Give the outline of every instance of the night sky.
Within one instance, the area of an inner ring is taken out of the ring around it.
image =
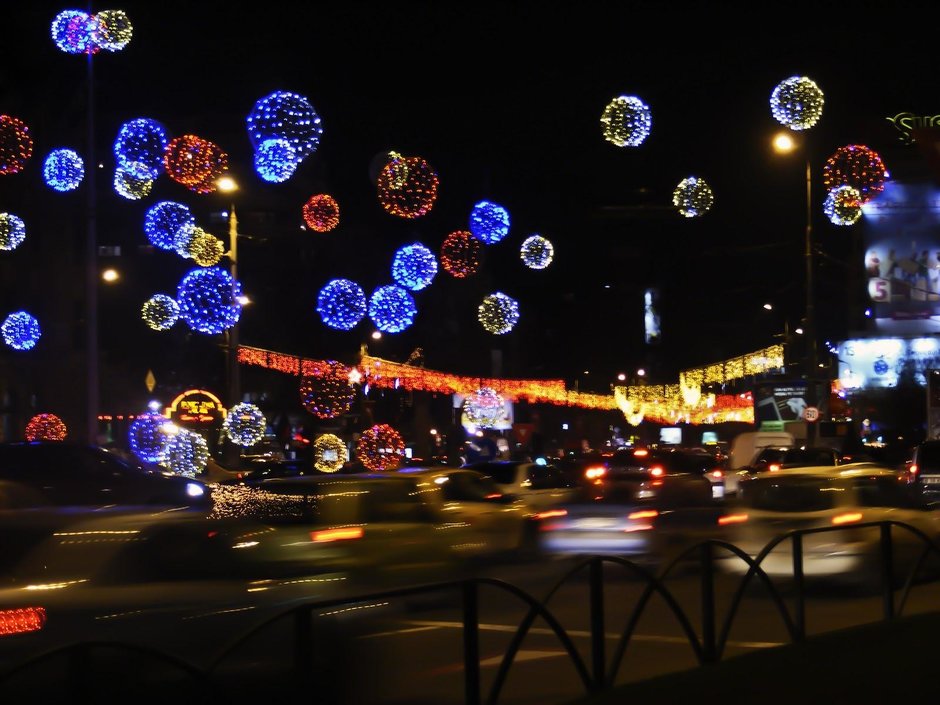
[[[771,11],[753,3],[740,13],[712,10],[713,3],[469,3],[255,3],[246,10],[232,3],[170,1],[93,6],[92,10],[125,9],[134,25],[134,38],[124,52],[94,57],[99,206],[99,245],[121,245],[126,272],[121,294],[103,301],[102,344],[132,354],[180,361],[206,343],[184,331],[156,334],[139,321],[140,304],[155,292],[171,293],[191,265],[171,252],[142,253],[144,212],[160,199],[187,202],[204,228],[225,239],[225,225],[212,217],[234,201],[240,224],[239,275],[253,302],[242,317],[242,343],[306,356],[354,362],[362,342],[376,355],[400,361],[421,346],[427,367],[459,373],[564,379],[604,393],[618,373],[647,367],[664,382],[674,382],[679,371],[765,347],[804,311],[805,156],[776,157],[768,147],[771,135],[782,128],[771,116],[768,99],[775,85],[791,75],[809,75],[826,93],[823,118],[806,136],[814,172],[814,234],[822,252],[818,277],[820,338],[839,339],[859,324],[851,303],[853,232],[828,223],[822,213],[821,165],[839,146],[859,142],[880,151],[890,171],[921,164],[914,148],[902,148],[886,118],[907,110],[923,116],[940,113],[935,36],[939,12],[928,3],[854,3],[850,13],[835,3],[792,3]],[[49,22],[64,5],[38,2],[5,7],[0,111],[23,118],[34,132],[36,154],[16,186],[0,183],[0,209],[55,210],[81,217],[84,195],[54,193],[41,183],[41,160],[54,147],[85,148],[86,60],[59,52],[49,38]],[[506,240],[486,247],[483,270],[475,279],[455,280],[441,270],[430,288],[415,293],[419,316],[412,328],[374,343],[368,318],[347,333],[326,328],[315,311],[318,290],[331,278],[350,277],[369,292],[391,282],[390,265],[395,249],[418,240],[437,252],[447,232],[465,228],[472,205],[485,198],[507,207],[513,222]],[[229,153],[230,172],[243,187],[235,196],[197,195],[162,175],[143,201],[122,200],[110,187],[114,163],[111,147],[120,124],[136,117],[156,118],[172,136],[193,133],[214,141]],[[268,184],[254,174],[245,118],[257,100],[278,89],[306,95],[323,119],[321,145],[285,184]],[[439,198],[429,215],[413,220],[391,217],[378,205],[374,182],[377,160],[390,149],[427,159],[440,176]],[[652,110],[652,133],[640,147],[621,149],[603,141],[599,119],[605,105],[617,95],[636,95]],[[505,337],[485,333],[475,319],[478,302],[496,290],[520,300],[521,322]],[[716,203],[704,217],[683,219],[671,205],[672,189],[692,174],[708,181]],[[331,234],[301,231],[301,206],[312,194],[330,192],[340,202],[342,223]],[[527,270],[520,261],[519,245],[534,232],[553,241],[556,260],[544,271]],[[643,340],[643,289],[660,290],[662,341],[652,349]],[[4,307],[25,306],[23,291],[5,287]],[[46,230],[29,237],[55,238]]]

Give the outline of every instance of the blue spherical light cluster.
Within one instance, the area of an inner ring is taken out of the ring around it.
[[[395,285],[389,285],[380,287],[374,291],[369,301],[368,310],[369,315],[379,330],[389,333],[398,333],[410,326],[413,322],[417,309],[413,297],[407,290]]]
[[[634,96],[619,96],[611,101],[604,109],[601,119],[604,138],[609,142],[619,147],[635,147],[640,145],[649,135],[651,127],[651,115],[649,107],[641,100]]]
[[[180,312],[177,302],[171,297],[164,294],[156,294],[146,301],[142,308],[142,319],[152,330],[163,331],[170,329],[177,322]]]
[[[493,244],[502,240],[509,233],[510,220],[508,211],[500,205],[486,201],[481,201],[475,205],[470,215],[469,228],[472,235],[486,244]]]
[[[499,291],[486,297],[478,309],[478,320],[485,329],[492,334],[501,335],[510,332],[519,320],[519,310],[517,301]]]
[[[264,180],[271,183],[280,183],[288,180],[295,172],[298,162],[295,150],[289,141],[281,138],[272,138],[264,141],[254,153],[254,167],[259,176]]]
[[[200,433],[183,428],[178,428],[176,434],[171,434],[167,445],[164,463],[175,474],[190,478],[194,478],[196,474],[203,471],[208,461],[209,456],[208,445],[205,439]]]
[[[237,445],[249,447],[257,443],[263,438],[267,422],[263,414],[256,405],[248,403],[240,403],[231,408],[227,414],[223,426],[224,433]]]
[[[432,251],[421,243],[416,243],[400,248],[394,255],[391,269],[393,278],[400,286],[413,291],[418,291],[430,285],[438,270],[437,261]]]
[[[180,310],[180,316],[193,330],[208,334],[218,334],[230,328],[238,322],[241,310],[239,299],[241,295],[241,286],[226,270],[219,267],[193,269],[184,276],[178,287],[176,301]]]
[[[527,238],[522,244],[520,254],[522,260],[526,267],[539,270],[544,269],[553,261],[554,249],[552,243],[540,235],[536,234]]]
[[[297,164],[317,150],[322,132],[321,119],[312,105],[306,97],[291,92],[277,91],[257,101],[247,119],[247,127],[250,139],[255,150],[261,150],[263,144],[269,140],[284,140],[293,148]]]
[[[148,239],[153,245],[165,250],[175,251],[178,233],[184,226],[195,227],[195,219],[187,205],[170,201],[162,201],[151,207],[145,215],[144,229]]]
[[[350,330],[358,324],[366,314],[367,304],[363,288],[349,279],[333,279],[323,287],[318,295],[317,310],[324,324],[332,328],[340,330]]]
[[[807,77],[793,76],[779,83],[773,91],[770,101],[772,115],[777,121],[795,131],[804,130],[814,126],[821,117],[824,101],[823,93],[816,83]]]
[[[61,51],[71,54],[96,53],[99,48],[94,40],[94,35],[97,29],[97,19],[88,13],[80,10],[64,10],[56,15],[51,24],[51,33],[53,41]]]
[[[84,176],[84,162],[78,153],[70,149],[58,149],[51,152],[45,160],[43,168],[43,176],[45,183],[56,191],[65,192],[76,189],[80,184]]]
[[[0,213],[0,250],[10,251],[16,248],[24,241],[26,234],[24,221],[15,215],[7,213]]]
[[[23,351],[33,349],[41,335],[40,327],[36,318],[24,311],[20,311],[11,314],[5,319],[0,329],[4,342],[9,346],[17,350]]]
[[[165,459],[170,436],[169,431],[172,426],[171,421],[163,415],[155,413],[149,413],[137,417],[131,425],[128,434],[129,445],[130,449],[137,457],[146,462],[153,463],[162,463]]]
[[[166,130],[159,122],[148,118],[139,118],[127,122],[122,125],[113,146],[113,150],[118,164],[125,172],[139,179],[153,180],[158,177],[163,167],[163,158],[168,142]]]

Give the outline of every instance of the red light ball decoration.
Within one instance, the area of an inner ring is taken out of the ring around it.
[[[38,441],[64,441],[67,435],[67,428],[65,424],[59,417],[54,414],[48,413],[44,413],[33,416],[27,424],[25,430],[25,436],[26,440],[31,442]]]
[[[302,209],[304,221],[308,227],[317,232],[327,232],[334,229],[339,224],[339,205],[333,197],[327,194],[316,194],[307,201]]]
[[[888,172],[879,154],[865,145],[852,145],[842,146],[828,159],[823,170],[823,181],[828,192],[845,185],[857,190],[861,196],[861,203],[866,203],[884,190],[884,183]]]
[[[373,471],[395,470],[400,466],[404,453],[404,443],[399,433],[388,424],[378,424],[362,432],[356,446],[356,455],[367,468]]]
[[[447,236],[442,244],[440,260],[443,269],[455,278],[465,278],[475,274],[479,271],[481,265],[483,250],[483,244],[468,231],[454,231]]]
[[[24,122],[17,118],[7,115],[0,115],[0,174],[14,174],[20,172],[24,167],[26,162],[31,156],[33,152],[33,141],[29,134],[29,128]]]
[[[435,170],[421,157],[397,157],[390,160],[383,168],[377,180],[378,198],[383,208],[391,215],[412,219],[425,215],[431,210],[436,199],[439,180]]]
[[[325,361],[321,368],[313,370],[313,374],[302,379],[300,385],[301,402],[306,410],[315,416],[322,419],[333,418],[345,413],[350,409],[354,397],[355,391],[349,380],[350,369],[341,363],[334,361]]]
[[[179,183],[198,193],[209,193],[216,189],[215,181],[228,169],[228,156],[218,145],[195,135],[183,135],[168,142],[164,155],[164,166],[169,177]]]

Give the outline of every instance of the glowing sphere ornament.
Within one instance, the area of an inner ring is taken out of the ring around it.
[[[401,157],[392,160],[384,166],[377,179],[378,198],[381,205],[389,214],[405,218],[412,219],[426,215],[432,208],[436,199],[439,181],[437,174],[425,160],[419,157]],[[401,179],[402,169],[400,161],[407,170],[406,178]]]
[[[468,421],[478,428],[492,428],[506,416],[505,399],[490,387],[482,387],[464,399],[463,411]]]
[[[600,119],[605,140],[619,147],[635,147],[640,145],[649,135],[651,128],[651,113],[649,107],[640,99],[634,96],[619,96],[611,101],[605,108]]]
[[[54,414],[48,413],[42,413],[32,417],[25,427],[25,437],[28,442],[45,441],[62,441],[66,439],[67,435],[67,426],[59,417]]]
[[[394,285],[388,285],[377,288],[370,298],[368,306],[368,314],[379,330],[389,333],[398,333],[412,325],[417,309],[412,295],[404,288]]]
[[[225,251],[225,244],[218,238],[206,232],[199,228],[195,228],[196,234],[188,243],[188,256],[201,266],[206,267],[216,265],[221,259]]]
[[[195,269],[186,274],[178,286],[176,300],[180,310],[180,316],[193,330],[207,334],[218,334],[230,328],[238,322],[241,310],[239,299],[241,295],[241,286],[226,270],[219,267]]]
[[[341,469],[348,459],[348,452],[345,444],[337,435],[327,433],[319,436],[315,441],[313,446],[314,466],[319,472],[332,473]]]
[[[247,128],[252,145],[257,152],[267,140],[284,140],[292,147],[297,163],[316,151],[323,131],[320,118],[309,99],[296,93],[277,91],[257,101],[247,118]]]
[[[823,93],[814,81],[807,77],[793,76],[779,83],[774,89],[771,96],[770,104],[773,117],[780,123],[795,131],[805,130],[814,126],[822,115],[824,100]]]
[[[98,13],[95,17],[97,21],[92,35],[94,43],[99,47],[110,52],[117,52],[126,47],[132,39],[133,27],[126,13],[121,10],[106,10]]]
[[[142,307],[141,316],[146,325],[155,331],[166,331],[173,327],[179,318],[179,306],[173,298],[164,294],[156,294],[146,301]]]
[[[249,447],[259,442],[264,436],[267,422],[262,412],[256,405],[248,403],[241,403],[236,405],[229,410],[223,423],[223,432],[231,439],[234,444],[244,447]]]
[[[317,310],[324,324],[335,329],[347,331],[356,326],[366,315],[367,305],[365,294],[361,286],[350,280],[341,278],[332,280],[323,287],[318,295]]]
[[[317,232],[327,232],[334,229],[339,223],[340,216],[339,205],[333,197],[327,194],[315,194],[304,205],[302,211],[304,222],[308,227]]]
[[[714,200],[713,192],[704,179],[692,176],[682,180],[675,189],[673,195],[673,204],[683,216],[689,218],[704,215],[711,207]]]
[[[138,118],[122,124],[112,149],[118,164],[127,173],[139,179],[152,180],[158,177],[163,168],[163,158],[168,143],[167,132],[160,122],[147,118]]]
[[[0,250],[8,251],[12,251],[24,241],[26,234],[25,225],[24,221],[15,215],[7,213],[0,213]]]
[[[824,201],[823,208],[825,214],[833,224],[841,226],[849,226],[857,222],[862,216],[862,207],[861,195],[858,190],[850,186],[840,186],[830,191]]]
[[[43,166],[43,179],[50,188],[60,192],[66,192],[78,188],[84,176],[84,162],[78,153],[70,149],[58,149],[51,152],[47,157]]]
[[[184,135],[170,140],[163,155],[163,163],[168,176],[175,181],[199,193],[207,193],[215,190],[215,181],[228,169],[228,156],[218,145],[195,135]]]
[[[284,139],[278,138],[265,140],[256,150],[254,154],[254,166],[256,173],[264,180],[271,183],[281,183],[288,180],[294,173],[298,164],[296,153],[291,143]]]
[[[500,205],[487,201],[481,201],[475,205],[470,214],[469,227],[471,234],[485,244],[494,244],[505,238],[509,231],[510,225],[510,219],[508,211]]]
[[[165,250],[175,250],[177,235],[181,228],[185,226],[194,227],[195,219],[187,205],[170,201],[162,201],[151,207],[145,215],[144,229],[149,241],[155,246]]]
[[[163,462],[172,472],[178,475],[191,478],[204,470],[209,458],[208,444],[203,436],[197,432],[179,427],[177,432],[170,436],[166,450],[166,456]]]
[[[392,277],[400,286],[413,291],[419,291],[430,285],[438,270],[437,260],[431,250],[424,245],[418,242],[402,247],[394,255],[391,269]]]
[[[176,428],[168,418],[160,414],[154,413],[149,413],[137,417],[130,426],[128,433],[129,447],[132,453],[142,460],[149,463],[161,463],[165,460],[170,439]]]
[[[139,200],[149,195],[153,184],[153,179],[149,178],[136,176],[134,172],[127,172],[122,165],[116,169],[113,181],[113,185],[116,193],[124,198],[131,200]]]
[[[364,466],[373,471],[395,470],[401,465],[404,455],[404,443],[398,432],[387,424],[377,424],[363,431],[356,445],[356,456],[360,459]]]
[[[29,129],[25,123],[19,119],[8,115],[0,115],[0,174],[14,174],[22,171],[28,159],[33,155],[33,141],[29,133]]]
[[[30,350],[35,346],[41,335],[39,323],[32,315],[24,311],[20,311],[8,315],[0,327],[0,332],[5,343],[13,349],[23,351]]]
[[[308,412],[321,419],[334,418],[348,412],[355,396],[355,390],[349,380],[349,368],[336,361],[326,361],[326,368],[318,370],[316,376],[309,376],[302,379],[299,387],[301,403]]]
[[[538,270],[545,269],[553,261],[554,249],[552,243],[540,235],[536,234],[527,238],[522,244],[520,251],[520,256],[526,267]]]
[[[860,194],[862,204],[866,203],[883,191],[888,172],[879,154],[866,146],[853,144],[841,147],[828,159],[823,169],[823,182],[828,191],[843,186],[854,187]]]
[[[53,41],[60,50],[69,54],[97,53],[99,48],[95,41],[95,35],[100,31],[98,19],[89,13],[78,10],[66,10],[57,14],[54,18],[51,25],[51,33]]]
[[[501,292],[497,292],[486,297],[478,308],[478,319],[484,329],[493,334],[498,335],[506,334],[513,329],[519,318],[519,309],[517,301]]]
[[[483,251],[482,243],[468,231],[455,231],[448,234],[442,245],[440,258],[442,267],[447,273],[456,278],[465,278],[476,274],[480,269]]]

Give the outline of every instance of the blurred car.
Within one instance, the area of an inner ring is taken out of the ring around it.
[[[839,530],[805,535],[802,540],[803,570],[806,576],[841,578],[861,583],[880,573],[880,534],[877,528],[851,529],[854,524],[891,520],[908,524],[922,531],[933,540],[940,538],[940,512],[899,470],[862,462],[834,469],[830,466],[792,468],[761,474],[742,483],[735,505],[725,519],[728,530],[727,539],[753,557],[775,538],[791,530],[831,527],[845,527]],[[793,576],[792,541],[786,540],[771,551],[760,565],[769,576]],[[923,548],[922,542],[908,531],[892,529],[894,564],[899,567],[911,561]],[[721,561],[729,571],[743,573],[748,568],[738,557]]]
[[[13,442],[0,444],[0,508],[9,509],[48,505],[93,506],[130,505],[164,505],[204,509],[211,506],[211,493],[203,482],[148,468],[122,454],[115,453],[101,447],[63,441],[59,442]]]
[[[940,440],[928,440],[920,443],[913,448],[911,460],[907,464],[907,469],[910,475],[911,481],[921,485],[924,491],[934,495],[940,495]]]
[[[578,485],[573,481],[558,467],[545,461],[539,462],[504,460],[494,460],[470,464],[464,467],[480,472],[489,477],[499,486],[502,492],[517,496],[534,512],[542,511],[574,498],[578,492]]]
[[[725,491],[723,466],[721,461],[713,454],[703,450],[670,447],[660,448],[651,448],[641,447],[620,449],[613,454],[608,462],[606,471],[595,480],[596,484],[601,484],[614,482],[648,480],[648,492],[655,492],[657,487],[654,481],[666,475],[679,474],[696,474],[707,480],[711,487],[712,496],[717,499],[723,498]]]
[[[843,458],[841,453],[829,447],[768,446],[759,451],[751,463],[733,472],[725,473],[725,488],[726,494],[737,493],[740,482],[763,472],[776,472],[785,468],[808,467],[835,467],[843,464]]]

